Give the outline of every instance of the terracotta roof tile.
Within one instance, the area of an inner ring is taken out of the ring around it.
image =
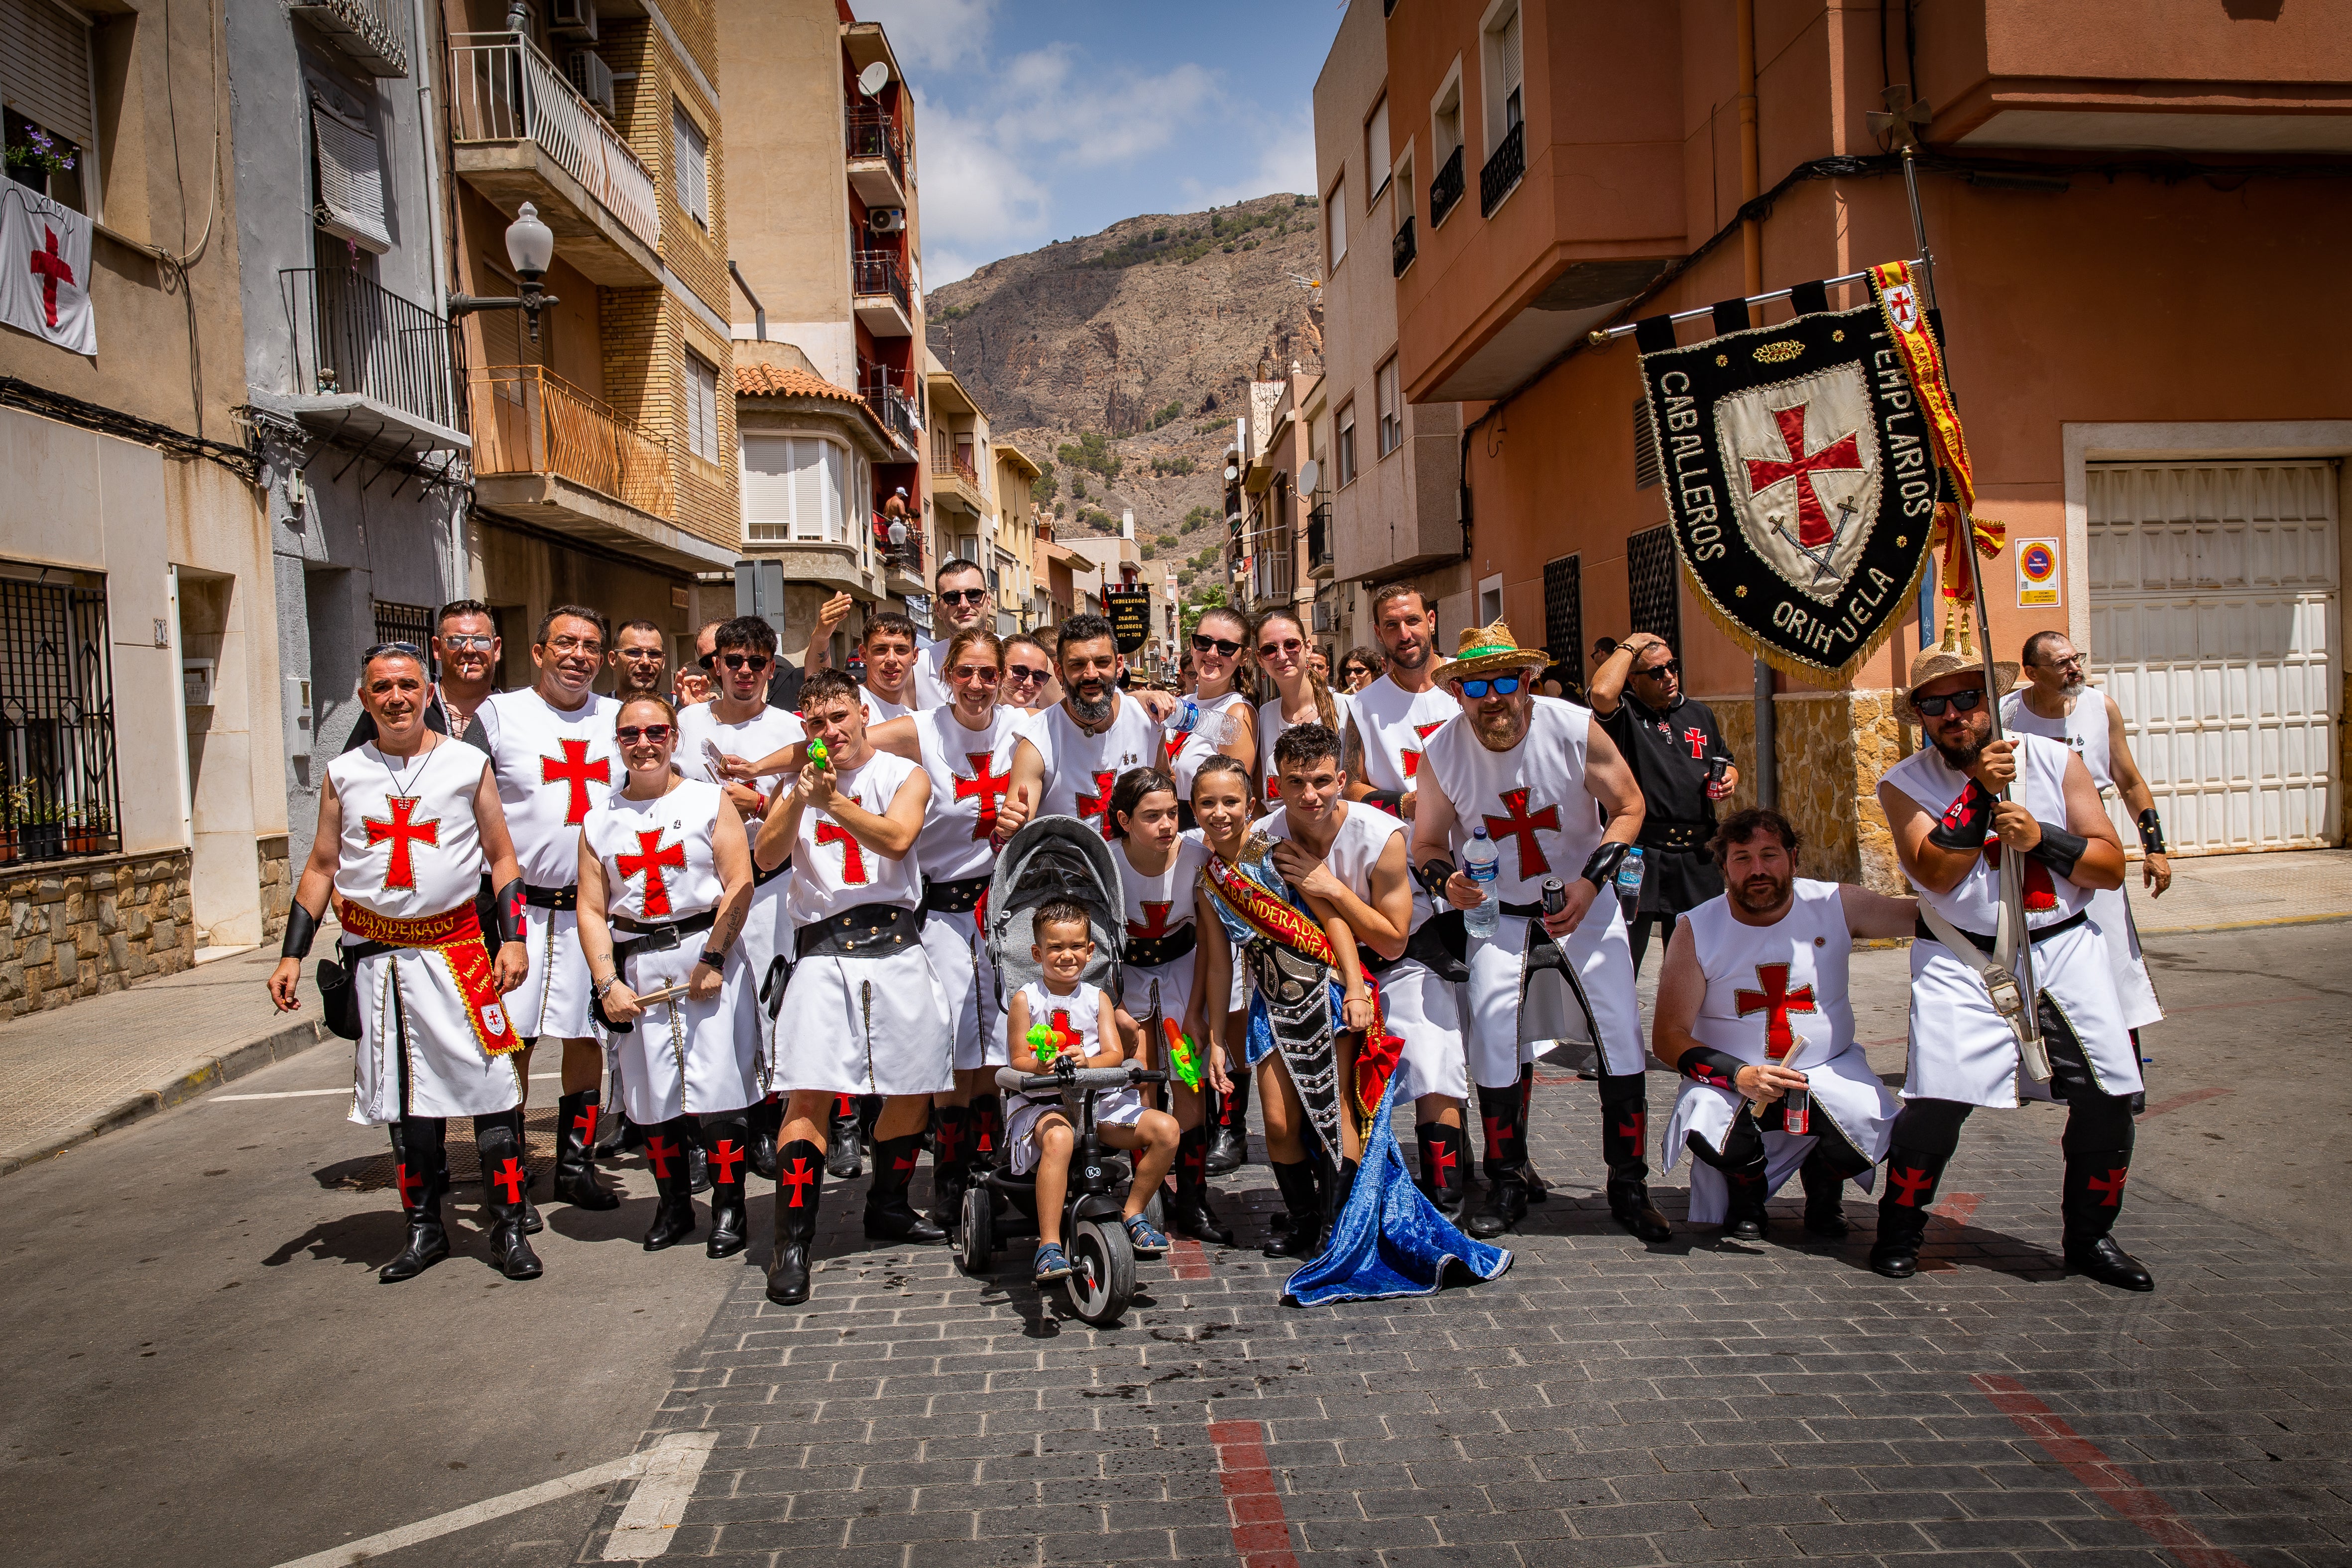
[[[853,404],[861,402],[856,395],[813,374],[794,368],[752,363],[735,366],[735,389],[740,395],[804,396],[829,398]]]

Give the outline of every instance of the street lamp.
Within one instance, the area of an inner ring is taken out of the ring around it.
[[[452,321],[484,310],[520,309],[526,314],[530,342],[536,346],[540,339],[540,312],[561,302],[557,297],[541,291],[540,281],[551,264],[554,244],[553,232],[539,218],[534,204],[524,202],[504,237],[509,261],[521,284],[518,297],[486,297],[459,293],[449,298],[447,310]]]

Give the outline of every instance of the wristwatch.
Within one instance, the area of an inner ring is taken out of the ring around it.
[[[707,949],[700,953],[698,962],[714,969],[723,969],[724,962],[724,954],[719,951]]]

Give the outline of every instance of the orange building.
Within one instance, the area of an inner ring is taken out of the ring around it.
[[[2204,853],[2336,844],[2343,838],[2343,455],[2352,451],[2352,329],[2333,313],[2277,308],[2340,271],[2352,227],[2352,37],[2333,7],[2145,0],[1950,0],[1923,7],[1847,5],[1819,0],[1414,1],[1380,18],[1385,66],[1355,124],[1318,130],[1319,146],[1363,148],[1356,125],[1384,126],[1391,165],[1415,179],[1342,220],[1415,229],[1409,245],[1359,232],[1353,251],[1392,265],[1396,365],[1408,405],[1460,405],[1465,558],[1421,572],[1452,631],[1498,608],[1584,678],[1595,639],[1646,628],[1677,643],[1693,694],[1710,702],[1750,765],[1758,681],[1749,658],[1707,619],[1677,567],[1641,416],[1633,344],[1590,345],[1591,328],[1847,273],[1916,251],[1886,107],[1920,100],[1921,197],[1951,367],[1974,455],[1981,514],[2006,523],[2011,546],[1986,569],[1996,650],[2011,658],[2028,632],[2053,626],[2091,651],[2095,677],[2121,704],[2178,852]],[[1893,723],[1888,692],[1919,635],[1916,623],[1839,690],[1771,679],[1780,798],[1807,833],[1816,873],[1894,877],[1874,786],[1914,741]],[[2058,602],[2025,605],[2015,561],[2023,541],[2053,542]],[[1371,342],[1347,357],[1375,364],[1388,346]],[[1339,560],[1365,558],[1342,526]]]

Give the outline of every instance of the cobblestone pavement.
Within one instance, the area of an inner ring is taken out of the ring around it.
[[[876,1255],[851,1239],[855,1190],[835,1195],[812,1301],[780,1310],[747,1277],[678,1372],[655,1430],[709,1427],[720,1435],[668,1554],[910,1568],[1191,1560],[1358,1564],[1601,1564],[1829,1559],[1853,1564],[1930,1552],[1978,1563],[2316,1564],[2352,1562],[2352,1467],[2336,1446],[2352,1427],[2345,1346],[2352,1272],[2248,1235],[2220,1215],[2136,1188],[2119,1235],[2158,1274],[2160,1293],[2134,1298],[2062,1274],[2055,1254],[2059,1112],[1979,1113],[1949,1174],[1925,1273],[1904,1284],[1863,1267],[1873,1210],[1850,1202],[1856,1235],[1836,1246],[1807,1240],[1784,1200],[1763,1244],[1722,1243],[1701,1232],[1648,1249],[1616,1229],[1582,1182],[1599,1156],[1592,1087],[1550,1073],[1537,1094],[1536,1158],[1562,1188],[1515,1239],[1517,1264],[1500,1281],[1424,1299],[1307,1311],[1279,1306],[1274,1266],[1242,1249],[1179,1254],[1145,1270],[1149,1298],[1115,1331],[1092,1331],[1021,1280],[1026,1248],[1001,1253],[994,1280],[964,1279],[941,1249]],[[582,1560],[598,1559],[619,1508],[609,1506]],[[1654,1110],[1672,1089],[1653,1075]]]

